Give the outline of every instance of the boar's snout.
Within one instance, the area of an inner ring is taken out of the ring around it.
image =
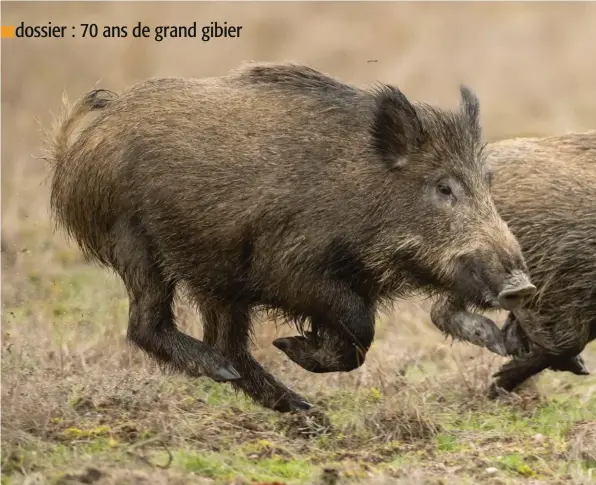
[[[454,294],[467,304],[474,304],[481,308],[500,308],[510,311],[520,308],[527,298],[531,297],[536,291],[536,287],[532,283],[522,256],[512,257],[497,251],[476,250],[459,257],[456,264]]]
[[[511,311],[517,309],[522,306],[526,299],[532,296],[536,292],[536,288],[531,282],[527,274],[521,271],[514,271],[505,281],[502,289],[498,295],[498,300],[499,304],[503,309]]]

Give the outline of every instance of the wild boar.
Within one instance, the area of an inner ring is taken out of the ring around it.
[[[493,175],[492,192],[498,211],[520,242],[536,292],[523,306],[510,312],[499,337],[485,330],[495,323],[478,320],[479,315],[469,314],[466,318],[460,309],[439,307],[434,310],[436,314],[435,323],[444,328],[452,324],[449,331],[474,333],[469,328],[476,328],[488,347],[504,349],[515,358],[500,369],[491,389],[491,395],[496,397],[499,388],[510,392],[530,377],[548,368],[558,371],[567,371],[580,375],[589,373],[580,355],[587,344],[596,338],[596,131],[539,138],[519,138],[492,143],[484,150]],[[466,330],[455,329],[460,322]],[[454,323],[453,315],[457,315],[458,321]]]
[[[498,214],[489,193],[489,172],[484,162],[478,99],[469,88],[461,87],[461,109],[449,111],[410,100],[396,87],[384,84],[359,89],[302,64],[248,63],[222,77],[203,79],[169,78],[151,79],[134,86],[118,96],[102,89],[90,92],[65,111],[49,141],[48,157],[52,165],[51,206],[56,220],[89,257],[116,271],[125,283],[130,301],[127,338],[161,363],[192,376],[206,375],[218,381],[227,381],[264,406],[283,412],[308,408],[312,405],[267,373],[250,353],[251,314],[258,309],[276,311],[295,324],[302,336],[309,320],[313,330],[304,336],[276,340],[275,344],[297,363],[314,372],[349,371],[361,366],[374,337],[375,313],[380,303],[416,292],[448,292],[473,306],[515,308],[534,290],[518,243]],[[177,330],[171,306],[176,289],[184,288],[199,308],[204,326],[203,342]],[[94,110],[97,114],[71,143],[70,134],[83,116]]]

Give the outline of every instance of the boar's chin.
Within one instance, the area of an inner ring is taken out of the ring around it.
[[[479,311],[499,308],[499,304],[496,291],[489,284],[485,283],[474,274],[467,274],[463,273],[458,276],[453,283],[449,293],[469,309]]]
[[[497,291],[487,282],[488,278],[483,278],[477,267],[465,262],[458,264],[459,268],[449,276],[438,274],[430,268],[422,261],[417,260],[413,255],[409,258],[404,257],[402,253],[402,259],[398,267],[408,275],[408,286],[415,292],[422,292],[431,296],[440,294],[448,296],[452,299],[457,301],[470,310],[486,310],[498,307]]]
[[[477,310],[486,310],[499,308],[499,304],[498,297],[500,289],[500,272],[495,270],[488,264],[484,262],[491,259],[481,253],[475,252],[460,257],[456,263],[450,275],[451,283],[449,291],[453,296],[468,308],[473,308]]]

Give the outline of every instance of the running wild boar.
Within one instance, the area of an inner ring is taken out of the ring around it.
[[[56,220],[89,257],[116,271],[125,283],[129,298],[128,339],[163,364],[192,376],[206,375],[218,381],[227,381],[264,406],[283,412],[310,408],[310,404],[266,372],[249,352],[252,311],[276,311],[295,324],[301,335],[273,342],[292,360],[311,372],[349,371],[361,366],[374,337],[374,316],[380,304],[415,293],[450,293],[470,307],[515,309],[534,290],[518,243],[497,213],[490,194],[490,175],[483,157],[478,98],[462,85],[460,109],[445,110],[410,100],[395,86],[380,84],[365,89],[351,86],[307,66],[291,63],[269,64],[249,63],[219,78],[197,79],[171,78],[151,79],[134,86],[118,96],[106,90],[90,91],[64,112],[49,140],[48,158],[52,166],[51,205]],[[204,327],[203,342],[177,330],[171,306],[176,288],[184,288],[200,309]],[[78,122],[90,111],[97,114],[71,143],[70,136]]]
[[[500,369],[491,388],[491,396],[497,396],[499,389],[511,391],[532,376],[548,368],[558,371],[567,371],[580,375],[589,374],[580,355],[586,345],[596,338],[596,131],[540,138],[521,138],[505,140],[488,145],[485,151],[493,176],[492,193],[498,210],[520,242],[536,292],[523,306],[509,313],[499,344],[491,340],[490,344],[497,347],[503,346],[515,358]],[[455,334],[486,326],[485,317],[465,312],[447,305],[438,305],[432,310],[440,327],[449,327]]]

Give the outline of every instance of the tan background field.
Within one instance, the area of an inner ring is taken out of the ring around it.
[[[38,122],[47,127],[60,108],[63,91],[72,100],[96,85],[117,91],[134,82],[153,76],[216,76],[247,60],[304,62],[354,84],[367,84],[378,80],[399,86],[409,97],[449,107],[458,104],[458,85],[465,82],[479,94],[484,131],[489,140],[515,136],[556,134],[596,128],[596,3],[248,3],[2,2],[2,25],[67,24],[65,39],[4,39],[2,48],[2,483],[204,483],[254,480],[260,483],[332,483],[352,480],[373,483],[591,483],[596,477],[596,378],[546,372],[509,399],[494,404],[483,397],[491,374],[505,361],[481,349],[445,340],[429,323],[423,302],[400,302],[393,313],[379,316],[379,334],[365,366],[349,374],[317,376],[298,369],[270,344],[283,330],[265,322],[257,328],[255,355],[282,380],[308,397],[329,418],[280,416],[252,405],[225,385],[162,374],[150,360],[125,344],[127,301],[122,282],[104,270],[83,261],[77,248],[53,229],[49,216],[46,166],[34,157],[42,154]],[[224,23],[244,26],[238,39],[164,39],[132,39],[131,30],[139,21],[148,26]],[[197,316],[182,304],[179,311],[182,328],[196,336],[202,332]],[[102,39],[103,26],[128,25],[128,38]],[[81,38],[83,23],[98,24],[98,38]],[[596,349],[593,344],[583,353],[588,366],[596,373]]]

